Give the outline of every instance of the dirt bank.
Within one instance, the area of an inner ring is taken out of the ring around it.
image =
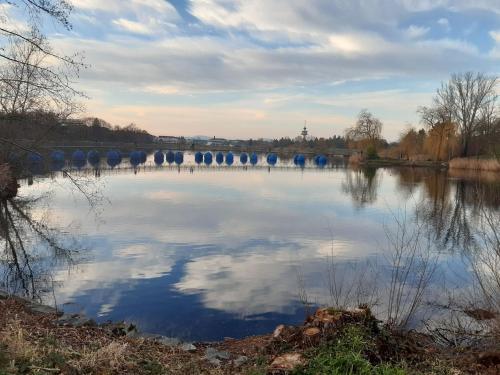
[[[412,332],[399,334],[386,330],[373,317],[368,309],[345,310],[321,309],[307,319],[302,327],[278,326],[273,334],[245,338],[240,340],[228,339],[215,343],[182,343],[158,336],[138,334],[133,327],[122,324],[95,325],[91,320],[71,320],[53,310],[34,305],[24,300],[3,295],[0,299],[0,374],[249,374],[341,374],[352,368],[352,374],[500,374],[499,348],[490,348],[481,352],[465,351],[461,348],[444,348],[434,343],[430,337]]]

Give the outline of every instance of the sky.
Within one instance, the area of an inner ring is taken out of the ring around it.
[[[326,137],[336,134],[342,135],[346,128],[353,125],[360,110],[366,108],[383,121],[383,136],[394,141],[407,126],[421,126],[416,111],[418,106],[431,104],[434,91],[455,72],[480,71],[489,74],[498,74],[500,59],[500,0],[177,0],[72,0],[74,10],[71,16],[72,31],[55,26],[47,30],[56,49],[68,54],[77,51],[83,52],[89,68],[82,72],[78,85],[90,97],[85,102],[87,114],[105,119],[113,124],[125,125],[133,122],[156,135],[202,135],[233,138],[273,138],[299,135],[306,119],[311,136]]]

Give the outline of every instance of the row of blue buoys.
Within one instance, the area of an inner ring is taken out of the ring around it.
[[[77,150],[72,153],[71,158],[72,164],[78,168],[84,167],[87,162],[96,168],[100,164],[101,156],[99,152],[95,150],[91,150],[86,154],[82,150]],[[156,165],[161,165],[164,163],[180,165],[184,163],[184,154],[180,151],[175,152],[171,151],[164,153],[161,151],[154,152],[154,161]],[[63,151],[59,150],[54,150],[50,155],[52,169],[59,170],[63,168],[65,164],[65,155]],[[212,152],[196,152],[194,156],[195,163],[199,165],[203,163],[208,166],[213,163],[214,158]],[[130,153],[129,158],[131,165],[135,167],[147,161],[147,153],[144,151],[134,151]],[[107,164],[111,167],[119,165],[122,161],[122,155],[120,151],[116,150],[109,150],[106,155]],[[215,161],[219,166],[225,162],[229,167],[234,164],[234,155],[231,151],[225,155],[221,152],[215,153]],[[259,158],[255,152],[250,155],[246,153],[241,153],[239,159],[241,164],[246,165],[249,161],[252,166],[257,165]],[[43,161],[42,155],[35,153],[30,153],[28,156],[28,163],[32,166],[41,165]],[[325,155],[317,155],[314,159],[314,164],[319,167],[325,167],[329,161]],[[302,154],[296,154],[293,159],[294,164],[299,167],[304,167],[306,162],[306,157]],[[269,153],[266,158],[267,164],[271,166],[276,166],[279,157],[274,153]]]

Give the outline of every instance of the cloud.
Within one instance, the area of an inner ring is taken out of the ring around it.
[[[447,12],[475,14],[487,8],[500,11],[500,6],[493,1],[407,0],[391,0],[379,2],[328,0],[311,0],[307,4],[300,0],[234,0],[188,0],[186,10],[192,17],[181,14],[166,0],[101,1],[95,0],[75,0],[76,14],[79,23],[75,34],[58,35],[55,43],[60,51],[83,50],[91,67],[81,74],[81,88],[93,95],[89,108],[112,121],[120,119],[127,122],[134,121],[154,132],[164,133],[165,121],[153,111],[167,115],[175,114],[174,132],[182,127],[193,134],[227,131],[233,135],[234,123],[224,111],[241,121],[241,134],[257,136],[262,129],[273,135],[285,129],[278,117],[288,120],[293,116],[315,118],[325,126],[324,136],[328,122],[348,123],[358,111],[355,101],[340,113],[326,113],[325,108],[312,107],[319,101],[326,102],[339,90],[365,86],[364,92],[381,91],[376,82],[409,82],[408,91],[423,91],[417,86],[435,84],[424,91],[429,93],[452,72],[471,70],[496,71],[496,48],[488,56],[469,39],[459,39],[451,33],[445,38],[436,38],[435,28],[439,29],[449,23],[446,17],[436,18],[436,14],[446,16]],[[384,106],[383,110],[370,109],[381,114],[386,123],[394,125],[414,120],[414,113],[403,114],[398,108],[391,109]],[[192,121],[191,125],[179,118],[182,110],[191,111],[184,116]],[[422,103],[411,102],[406,107],[415,107]],[[131,117],[127,121],[121,111]]]
[[[441,26],[447,31],[451,30],[449,20],[446,18],[441,18],[436,22]]]
[[[181,19],[175,8],[169,2],[162,0],[131,0],[127,1],[113,0],[102,1],[96,0],[75,0],[74,2],[76,19],[80,22],[79,33],[84,35],[90,30],[97,27],[102,29],[102,37],[112,33],[113,27],[107,27],[113,25],[119,30],[134,34],[152,36],[163,35],[171,31]],[[93,26],[87,30],[88,24]]]
[[[424,27],[420,26],[410,25],[406,31],[407,34],[409,38],[414,39],[420,38],[427,34],[430,30],[430,28],[428,27]]]
[[[119,18],[121,19],[113,20],[113,23],[124,30],[134,33],[143,34],[151,34],[155,31],[153,29],[142,23],[129,20],[123,18]]]

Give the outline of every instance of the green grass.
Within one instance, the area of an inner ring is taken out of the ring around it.
[[[372,365],[363,355],[374,348],[374,343],[368,337],[362,327],[354,326],[349,326],[337,340],[321,347],[310,353],[309,363],[303,368],[296,371],[293,375],[312,375],[316,374],[335,375],[406,375],[406,371],[399,367],[389,364]]]

